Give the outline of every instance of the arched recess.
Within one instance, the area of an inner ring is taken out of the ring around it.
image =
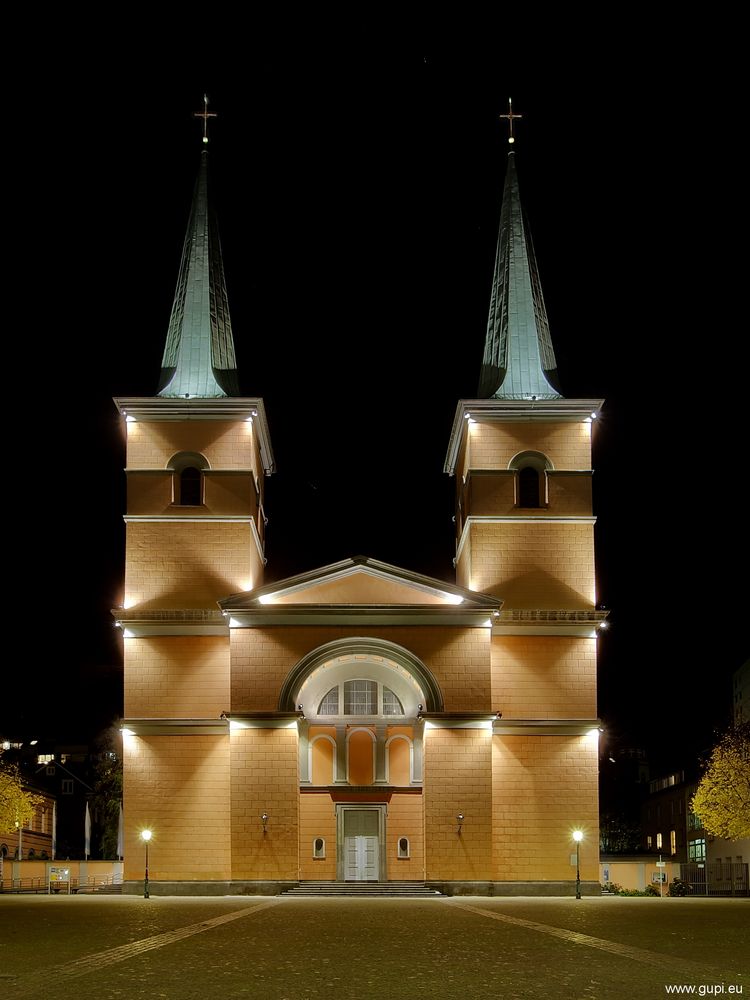
[[[376,735],[370,729],[362,727],[355,727],[348,732],[346,737],[347,751],[347,780],[350,784],[359,785],[371,785],[375,779],[376,759]]]
[[[298,705],[297,695],[308,677],[322,665],[347,656],[370,657],[375,661],[388,661],[408,674],[424,695],[423,709],[428,712],[439,712],[444,710],[441,690],[433,675],[420,659],[407,649],[389,641],[370,637],[356,637],[335,640],[318,647],[307,654],[290,671],[281,688],[277,709],[282,712],[295,711]]]
[[[319,734],[310,741],[309,750],[309,772],[311,783],[315,785],[329,785],[336,781],[336,744],[334,739],[326,734]]]
[[[203,478],[203,472],[210,468],[208,460],[200,453],[184,451],[173,455],[167,463],[167,468],[173,472],[173,503],[180,506],[200,506],[204,503]]]
[[[515,481],[515,498],[516,506],[526,508],[539,508],[547,505],[548,501],[547,478],[547,472],[553,470],[553,464],[547,456],[540,452],[528,450],[516,454],[509,462],[508,468],[516,472]]]
[[[404,734],[395,734],[386,740],[386,779],[389,784],[407,786],[413,782],[413,760],[414,750],[412,740]]]

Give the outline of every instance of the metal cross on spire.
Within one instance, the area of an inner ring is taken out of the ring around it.
[[[515,140],[513,133],[513,123],[515,119],[519,119],[524,116],[521,114],[515,114],[512,109],[512,99],[508,98],[509,111],[507,114],[503,114],[498,117],[508,119],[509,125],[509,136],[508,140],[509,144],[513,144]]]
[[[193,114],[194,117],[203,119],[203,138],[202,140],[204,144],[208,144],[208,118],[218,117],[216,113],[210,113],[208,110],[208,97],[204,94],[203,98],[204,104],[204,110]]]

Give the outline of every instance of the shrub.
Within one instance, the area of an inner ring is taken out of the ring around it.
[[[669,896],[676,897],[683,897],[688,895],[690,887],[684,882],[675,878],[669,887]]]
[[[607,892],[621,896],[634,897],[656,897],[660,896],[659,887],[651,884],[647,885],[644,890],[632,889],[624,889],[620,884],[613,882],[609,882],[602,885],[602,889]]]

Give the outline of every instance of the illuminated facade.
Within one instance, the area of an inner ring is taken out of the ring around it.
[[[459,402],[445,468],[456,479],[456,585],[360,556],[265,586],[263,482],[275,465],[262,400],[238,396],[233,347],[216,226],[211,215],[204,151],[166,345],[159,392],[155,397],[116,400],[127,429],[127,545],[124,605],[114,613],[124,635],[126,885],[136,892],[142,877],[140,829],[151,828],[151,892],[272,893],[301,882],[424,882],[448,892],[492,893],[573,892],[572,829],[582,828],[581,875],[584,891],[598,891],[596,630],[604,616],[595,610],[590,430],[601,401],[563,399],[556,387],[554,358],[531,245],[526,235],[512,153],[506,179],[480,399]]]

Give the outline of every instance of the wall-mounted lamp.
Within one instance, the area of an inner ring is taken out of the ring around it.
[[[222,711],[219,718],[223,721],[226,721],[228,717],[226,712]]]
[[[269,818],[268,814],[265,812],[260,816],[263,828],[263,835],[265,836],[267,833],[267,823]]]
[[[502,711],[497,711],[495,714],[495,718],[498,720],[502,719],[503,714]]]
[[[458,813],[456,818],[458,825],[457,834],[460,835],[462,830],[462,827],[465,817],[463,813]]]

